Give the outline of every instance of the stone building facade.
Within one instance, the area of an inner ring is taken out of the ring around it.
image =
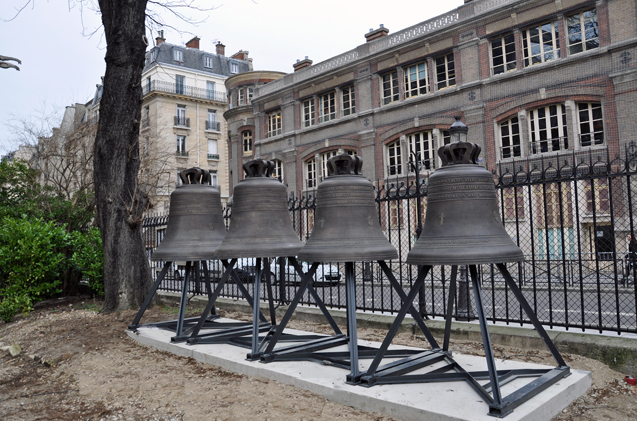
[[[225,46],[218,42],[214,54],[199,49],[199,38],[195,37],[184,46],[166,43],[161,30],[155,46],[146,53],[146,63],[142,74],[143,96],[140,146],[148,163],[144,171],[154,172],[150,178],[159,180],[153,198],[155,212],[168,212],[170,194],[178,183],[177,172],[190,167],[198,167],[209,170],[212,176],[212,183],[219,186],[223,203],[228,199],[230,191],[226,124],[222,114],[228,109],[228,98],[224,83],[228,77],[252,70],[252,61],[248,56],[248,52],[242,50],[229,57],[225,57]]]
[[[228,127],[228,158],[230,191],[243,178],[244,172],[241,166],[246,162],[255,158],[255,154],[259,156],[259,147],[254,145],[255,123],[254,112],[251,104],[255,89],[266,84],[285,76],[286,73],[270,71],[251,71],[231,76],[224,82],[228,93],[228,109],[223,115]],[[275,176],[282,179],[282,170],[283,156],[275,154],[269,158],[275,160],[277,172]]]

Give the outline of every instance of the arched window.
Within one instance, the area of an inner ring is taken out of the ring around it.
[[[519,121],[517,116],[500,123],[500,158],[504,159],[516,157],[520,157],[521,155],[520,133],[519,126]]]
[[[401,150],[400,141],[396,140],[386,146],[386,154],[387,172],[387,176],[402,175],[402,165]]]
[[[536,154],[561,151],[568,149],[567,128],[565,106],[562,104],[554,104],[529,111],[530,147],[530,154]]]
[[[280,160],[275,159],[273,160],[274,164],[274,168],[272,174],[272,176],[282,182],[283,180],[283,170],[282,161]]]
[[[602,108],[600,103],[578,103],[577,106],[578,114],[579,130],[580,146],[585,147],[605,144],[604,143],[604,133]]]

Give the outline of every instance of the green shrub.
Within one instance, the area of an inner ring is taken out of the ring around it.
[[[19,310],[25,313],[31,310],[35,303],[61,292],[61,275],[68,267],[69,263],[62,252],[63,248],[72,246],[72,237],[63,227],[38,219],[30,220],[4,217],[0,225],[0,292],[0,317],[5,321],[10,321]]]
[[[103,250],[100,230],[92,227],[85,233],[77,231],[73,233],[73,244],[74,250],[72,258],[72,264],[82,272],[82,278],[87,280],[89,286],[96,295],[104,296],[103,279]]]

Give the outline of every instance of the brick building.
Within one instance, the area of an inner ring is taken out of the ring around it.
[[[365,34],[366,43],[318,64],[307,58],[295,64],[293,73],[254,89],[252,101],[254,113],[254,148],[257,156],[280,160],[284,181],[290,191],[311,192],[326,174],[325,161],[339,150],[359,154],[364,160],[363,174],[380,186],[410,177],[409,153],[414,151],[426,171],[432,171],[440,164],[436,149],[450,140],[447,130],[458,115],[469,128],[469,140],[483,146],[483,163],[490,169],[513,172],[522,159],[527,167],[534,161],[556,165],[566,159],[576,163],[579,155],[616,156],[624,143],[634,139],[637,123],[632,105],[637,102],[637,23],[635,2],[630,0],[473,0],[454,10],[392,34],[382,26]],[[504,201],[506,206],[530,207],[529,202],[511,197]]]

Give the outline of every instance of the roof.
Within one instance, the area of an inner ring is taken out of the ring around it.
[[[146,54],[146,60],[143,72],[147,71],[158,63],[162,63],[210,74],[225,76],[230,76],[235,73],[230,73],[230,62],[238,64],[238,73],[250,71],[250,63],[246,60],[241,60],[211,53],[201,50],[167,43],[164,42],[150,49]],[[177,49],[183,51],[183,62],[178,62],[173,59],[173,50]],[[213,63],[212,68],[204,67],[204,57],[212,57]]]

